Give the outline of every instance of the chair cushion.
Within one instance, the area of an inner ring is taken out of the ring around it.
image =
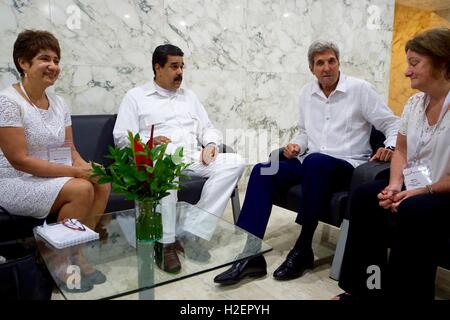
[[[193,177],[190,179],[180,179],[181,186],[181,190],[178,191],[178,201],[182,201],[187,202],[191,204],[196,204],[200,199],[203,187],[207,179],[198,177]]]
[[[298,212],[300,207],[300,201],[302,194],[301,185],[299,184],[288,189],[278,190],[274,193],[273,203],[276,205],[292,211]]]
[[[328,212],[323,212],[319,217],[320,222],[321,221],[335,226],[339,226],[342,221],[347,203],[348,196],[348,192],[337,192],[332,195]],[[300,202],[302,195],[302,188],[300,183],[291,187],[287,190],[277,190],[274,195],[273,204],[298,213],[297,222],[301,214],[300,209]]]
[[[135,202],[132,200],[127,200],[124,195],[118,194],[112,192],[110,195],[107,206],[105,210],[106,214],[107,213],[126,210],[131,209],[135,207]]]

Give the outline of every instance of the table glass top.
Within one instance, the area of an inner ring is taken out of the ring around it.
[[[56,249],[35,233],[39,250],[51,274],[65,298],[72,300],[110,299],[120,297],[137,292],[142,293],[157,286],[176,281],[215,269],[245,258],[270,251],[271,247],[258,238],[232,224],[193,205],[183,202],[164,205],[162,212],[169,211],[175,212],[177,224],[176,235],[178,246],[177,254],[181,263],[181,270],[175,273],[164,271],[155,263],[155,242],[144,243],[135,241],[135,209],[104,214],[95,230],[100,234],[101,239],[63,249]],[[214,230],[211,236],[199,237],[188,231],[192,225],[189,221],[207,221],[208,226]],[[104,275],[91,276],[95,268]],[[210,282],[213,286],[213,275]]]

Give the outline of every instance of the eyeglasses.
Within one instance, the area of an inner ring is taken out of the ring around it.
[[[65,218],[62,223],[64,226],[73,230],[82,231],[86,231],[86,229],[82,223],[81,223],[76,219],[71,219]]]

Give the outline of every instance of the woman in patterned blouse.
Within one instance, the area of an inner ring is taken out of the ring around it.
[[[408,66],[405,75],[410,78],[412,88],[421,91],[409,99],[403,111],[395,152],[392,159],[389,181],[377,181],[358,187],[350,197],[350,226],[339,285],[346,292],[336,297],[337,300],[356,298],[405,298],[410,296],[415,299],[434,299],[434,288],[437,265],[440,258],[449,253],[445,251],[450,234],[450,114],[448,110],[450,106],[450,28],[437,28],[421,33],[408,41],[405,48]],[[387,248],[391,249],[389,255]]]

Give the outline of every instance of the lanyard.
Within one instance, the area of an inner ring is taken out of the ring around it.
[[[426,116],[426,110],[428,106],[430,101],[429,97],[427,97],[424,101],[423,115],[422,120],[421,133],[419,137],[418,142],[416,149],[415,156],[415,162],[418,163],[419,161],[419,157],[420,153],[425,146],[426,145],[423,135],[424,137],[424,133],[425,127],[429,126],[428,125],[428,122]],[[441,109],[437,123],[434,125],[432,130],[430,134],[430,142],[435,133],[440,125],[447,111],[448,107],[450,103],[450,92],[449,92],[446,97],[445,101],[441,107]]]
[[[56,137],[59,135],[57,134],[59,130],[54,130],[47,125],[47,120],[46,122],[40,110],[32,101],[24,88],[22,81],[20,81],[19,84],[21,89],[30,105],[37,111],[40,116],[42,122],[45,128]],[[49,101],[49,109],[50,107],[50,99]]]

